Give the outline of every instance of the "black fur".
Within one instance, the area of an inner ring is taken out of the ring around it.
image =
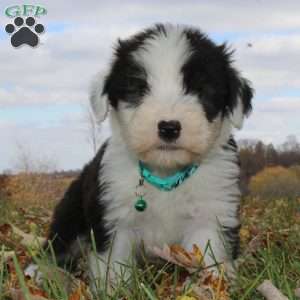
[[[227,227],[223,226],[223,233],[225,237],[225,243],[227,243],[228,244],[224,246],[227,247],[227,250],[230,251],[233,260],[237,259],[240,253],[240,236],[239,238],[240,225],[239,225],[235,227]]]
[[[129,106],[136,106],[140,103],[143,96],[150,90],[147,81],[147,74],[143,67],[137,63],[131,55],[131,54],[144,46],[146,40],[150,39],[159,34],[167,35],[164,25],[158,24],[153,27],[133,36],[132,38],[125,40],[119,40],[114,54],[115,58],[112,65],[110,73],[105,80],[102,95],[107,94],[111,105],[116,109],[118,108],[118,101],[121,100],[128,103]]]
[[[226,145],[223,145],[223,149],[226,150],[233,151],[237,153],[238,151],[238,147],[236,142],[233,136],[231,136],[228,141]]]
[[[210,40],[207,36],[196,29],[191,28],[184,31],[186,37],[190,44],[191,56],[182,68],[184,90],[188,94],[194,94],[198,96],[205,110],[208,120],[212,121],[220,112],[224,115],[232,111],[237,104],[238,96],[242,99],[244,113],[250,112],[251,108],[251,99],[253,95],[252,89],[247,81],[239,76],[238,72],[231,67],[232,57],[232,51],[228,50],[225,44],[218,46]],[[144,95],[149,92],[150,87],[147,82],[147,75],[145,69],[135,61],[131,54],[139,49],[144,47],[146,41],[160,34],[167,35],[167,32],[163,24],[158,24],[153,27],[138,34],[127,40],[119,41],[115,51],[115,58],[112,65],[111,70],[104,83],[103,94],[107,94],[111,104],[116,110],[118,107],[118,101],[121,100],[131,106],[136,106],[141,102]]]
[[[55,209],[48,238],[44,248],[49,249],[48,241],[52,241],[52,246],[59,264],[62,265],[66,263],[69,258],[72,247],[79,237],[83,237],[89,241],[92,229],[94,234],[97,250],[100,252],[104,251],[108,245],[109,235],[105,226],[103,219],[105,212],[105,207],[100,200],[105,192],[106,182],[99,182],[99,171],[101,174],[101,163],[107,144],[105,143],[91,162],[85,166],[82,172],[78,178],[72,182],[64,196]],[[71,253],[73,259],[76,253]]]
[[[240,238],[239,233],[241,225],[240,224],[234,227],[222,226],[222,230],[225,240],[225,244],[226,248],[229,252],[231,255],[232,259],[237,259],[240,253]],[[232,135],[228,141],[226,145],[223,146],[223,149],[227,151],[231,151],[235,153],[236,153],[236,158],[234,162],[235,163],[240,167],[240,162],[238,152],[238,147],[236,142]],[[236,193],[238,194],[231,194],[232,198],[234,202],[239,203],[240,201],[240,193]],[[239,205],[237,209],[233,214],[235,215],[233,217],[239,220]],[[240,174],[237,178],[236,176],[231,179],[238,181],[236,182],[240,182]]]
[[[242,99],[244,112],[248,113],[251,109],[252,90],[248,82],[239,76],[237,71],[231,67],[232,57],[232,51],[229,51],[225,44],[218,46],[208,39],[206,35],[195,29],[187,29],[185,33],[191,48],[192,54],[182,68],[184,86],[186,94],[194,94],[198,96],[199,100],[203,105],[208,120],[212,121],[220,112],[224,115],[233,110],[237,103],[238,96]]]
[[[141,100],[142,97],[150,90],[147,81],[147,74],[143,67],[138,64],[133,58],[131,54],[140,48],[142,48],[145,40],[153,37],[153,35],[157,33],[154,29],[149,29],[129,39],[123,41],[119,39],[115,54],[115,59],[112,65],[111,70],[104,83],[103,94],[107,94],[111,105],[116,109],[118,108],[118,101],[121,99],[126,102],[131,106],[137,106]]]

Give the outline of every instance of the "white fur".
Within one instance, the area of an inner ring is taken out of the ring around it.
[[[143,241],[149,253],[153,246],[161,247],[165,244],[170,244],[178,243],[190,250],[193,244],[199,245],[203,249],[209,240],[217,260],[222,262],[228,259],[220,233],[220,224],[231,227],[238,225],[238,220],[234,217],[237,210],[236,195],[240,195],[237,180],[239,170],[234,152],[223,150],[219,143],[228,137],[230,124],[223,124],[222,135],[217,140],[215,146],[194,174],[185,182],[177,188],[169,192],[160,191],[146,183],[146,194],[145,198],[148,204],[146,211],[142,213],[135,210],[134,205],[136,200],[135,187],[139,182],[138,162],[135,156],[128,149],[120,136],[113,135],[104,156],[104,166],[100,180],[111,183],[104,199],[100,199],[107,202],[107,211],[106,220],[108,225],[118,224],[112,228],[116,233],[112,251],[111,262],[122,261],[127,261],[132,253],[132,247],[138,245]],[[210,256],[206,256],[206,264],[211,265],[214,261]],[[95,259],[90,268],[95,271]],[[107,252],[100,258],[106,260]]]
[[[106,95],[102,95],[104,76],[101,72],[95,76],[95,77],[91,85],[90,90],[90,103],[96,119],[99,123],[103,122],[106,118],[108,114],[109,108],[109,106]]]
[[[240,100],[239,98],[236,106],[233,111],[230,115],[230,119],[232,123],[233,126],[238,129],[241,129],[243,126],[245,116],[243,112],[243,105],[241,99]]]
[[[150,84],[151,95],[154,101],[160,101],[168,103],[170,105],[179,101],[182,101],[183,91],[182,77],[180,72],[181,68],[187,59],[191,52],[188,46],[185,35],[183,35],[183,27],[179,26],[174,26],[168,25],[165,29],[167,33],[167,37],[162,33],[155,38],[150,39],[146,42],[146,46],[139,50],[133,55],[137,62],[139,62],[145,69],[147,73],[147,79],[149,86]]]

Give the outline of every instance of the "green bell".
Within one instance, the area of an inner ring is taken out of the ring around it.
[[[143,197],[144,196],[139,196],[138,200],[136,201],[134,206],[137,211],[142,212],[147,208],[147,204]]]

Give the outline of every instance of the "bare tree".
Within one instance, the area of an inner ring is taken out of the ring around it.
[[[258,139],[241,139],[237,141],[238,145],[240,149],[249,149],[254,150],[256,145],[259,141]]]
[[[300,151],[300,145],[298,141],[296,136],[294,135],[288,135],[286,138],[285,142],[283,143],[281,147],[283,151]]]
[[[30,148],[29,145],[25,145],[25,144],[18,141],[16,144],[17,149],[15,159],[14,168],[17,172],[28,173],[51,173],[57,170],[58,165],[56,159],[52,156],[47,156],[46,154],[40,155],[34,154]]]
[[[16,146],[17,148],[15,160],[15,169],[19,172],[25,173],[29,173],[33,171],[34,167],[34,161],[32,160],[32,156],[31,152],[28,147],[24,147],[26,146],[22,143],[18,141],[17,140]]]

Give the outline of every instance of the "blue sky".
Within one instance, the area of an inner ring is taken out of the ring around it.
[[[34,158],[41,160],[45,157],[54,159],[57,169],[70,169],[81,168],[93,155],[92,148],[88,141],[88,125],[86,121],[86,114],[88,102],[88,90],[91,79],[97,72],[101,72],[109,62],[113,44],[119,37],[124,38],[145,27],[157,22],[165,22],[189,24],[201,28],[217,43],[227,42],[235,51],[236,65],[243,75],[251,80],[256,90],[253,113],[246,123],[242,131],[237,133],[238,138],[260,138],[266,142],[281,143],[287,135],[293,134],[300,138],[300,75],[300,32],[300,1],[275,1],[260,0],[247,2],[234,0],[186,1],[111,1],[107,2],[94,0],[77,2],[52,0],[48,1],[31,1],[47,8],[48,13],[37,20],[46,26],[46,32],[40,36],[41,44],[36,49],[25,46],[15,49],[10,45],[9,37],[4,30],[5,25],[13,20],[4,15],[4,10],[7,6],[16,5],[16,1],[4,0],[0,4],[0,53],[1,61],[0,88],[0,171],[17,168],[21,148]],[[108,135],[108,125],[104,124],[100,139]]]

